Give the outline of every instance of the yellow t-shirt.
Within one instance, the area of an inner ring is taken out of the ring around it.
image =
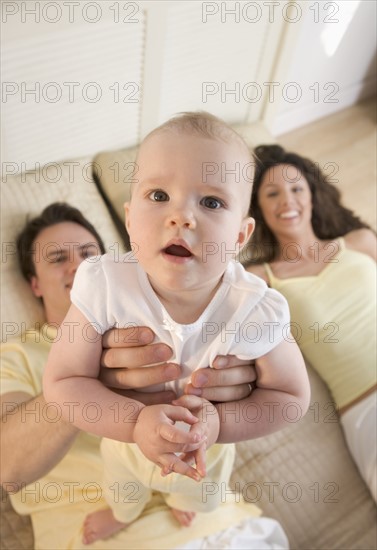
[[[348,404],[371,388],[376,384],[376,264],[372,258],[362,253],[345,248],[344,239],[339,239],[339,252],[318,275],[295,277],[280,279],[275,277],[269,265],[265,263],[270,285],[284,295],[288,302],[291,313],[291,328],[304,356],[327,384],[338,406],[342,407]]]
[[[86,501],[99,501],[101,497],[101,488],[102,466],[99,451],[100,438],[81,432],[75,441],[70,450],[57,466],[52,469],[43,479],[27,486],[22,486],[20,491],[11,497],[14,508],[21,514],[30,514],[35,509],[41,510],[57,504],[61,504]],[[56,335],[56,328],[44,324],[41,330],[31,330],[23,333],[20,339],[10,340],[1,346],[1,394],[12,392],[27,392],[31,397],[35,397],[42,393],[42,374],[52,342]],[[42,407],[26,407],[25,419],[33,417],[38,423],[39,419],[55,423],[61,419],[62,413],[58,405],[46,404]]]
[[[99,449],[100,439],[92,435],[81,433],[63,459],[45,476],[36,482],[19,488],[19,492],[11,496],[12,504],[18,513],[31,515],[34,533],[36,550],[53,548],[57,550],[87,548],[81,542],[81,528],[86,515],[107,506],[102,493],[102,462]],[[247,517],[260,515],[260,511],[254,504],[234,503],[228,493],[223,505],[209,514],[200,513],[189,530],[180,528],[159,494],[155,494],[140,518],[124,530],[109,539],[99,541],[89,547],[96,549],[136,549],[173,548],[184,544],[191,540],[209,535],[236,524]],[[42,393],[42,375],[51,344],[56,335],[56,328],[45,325],[39,330],[30,330],[17,339],[11,339],[1,347],[0,391],[2,395],[12,392],[26,392],[33,398]],[[28,408],[27,414],[54,422],[59,421],[60,413],[58,406],[46,405],[39,409]]]

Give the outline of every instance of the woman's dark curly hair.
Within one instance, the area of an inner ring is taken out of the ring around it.
[[[256,162],[256,167],[249,214],[256,220],[256,227],[246,252],[248,263],[260,263],[273,261],[279,252],[277,240],[265,222],[258,201],[258,194],[265,173],[271,168],[278,165],[293,165],[303,175],[308,183],[312,197],[312,225],[315,235],[320,239],[332,239],[342,236],[355,229],[370,227],[362,221],[350,210],[340,204],[341,196],[340,191],[332,185],[316,163],[295,153],[288,152],[278,145],[260,145],[254,151]]]
[[[21,232],[18,236],[16,241],[20,268],[25,279],[29,281],[36,274],[35,269],[33,248],[34,242],[42,230],[62,222],[73,222],[85,228],[93,236],[94,240],[99,246],[101,254],[105,254],[105,248],[102,239],[94,227],[83,215],[80,210],[71,206],[66,203],[53,203],[46,207],[40,215],[28,221]]]

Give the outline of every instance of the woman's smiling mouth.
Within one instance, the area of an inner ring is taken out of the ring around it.
[[[280,216],[277,217],[284,219],[290,219],[295,218],[299,216],[299,212],[296,210],[288,210],[290,211],[286,211],[278,215]]]

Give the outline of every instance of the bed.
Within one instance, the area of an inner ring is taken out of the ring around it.
[[[332,399],[324,383],[308,364],[308,370],[312,388],[311,407],[304,418],[293,417],[290,426],[279,433],[260,439],[237,444],[237,457],[231,481],[233,489],[240,492],[246,500],[257,504],[265,514],[280,521],[286,531],[292,549],[302,550],[327,549],[376,549],[377,532],[374,503],[348,452]],[[60,164],[52,163],[38,171],[5,177],[2,182],[1,192],[2,206],[1,227],[3,238],[2,285],[2,340],[37,322],[43,321],[42,309],[19,272],[16,259],[15,236],[28,217],[36,215],[50,202],[65,201],[81,209],[83,213],[95,226],[104,239],[106,247],[116,246],[122,249],[127,245],[127,236],[123,227],[122,206],[128,196],[136,149],[102,152],[94,158],[68,159]],[[29,518],[15,514],[6,492],[1,493],[1,548],[24,550],[33,548],[33,535]],[[251,146],[266,141],[266,136],[256,127],[240,129]]]

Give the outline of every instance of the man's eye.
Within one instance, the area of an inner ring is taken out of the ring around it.
[[[148,195],[150,199],[156,202],[161,202],[168,201],[169,199],[169,197],[167,193],[161,190],[157,190],[152,192]]]
[[[82,256],[83,258],[87,258],[98,255],[101,255],[100,248],[95,245],[91,245],[82,249]]]
[[[82,253],[82,257],[85,259],[99,254],[99,252],[97,252],[92,249],[88,250],[84,250]]]
[[[62,255],[58,255],[60,256],[55,256],[52,261],[52,263],[62,263],[66,260],[66,256]]]
[[[220,200],[214,197],[205,197],[201,200],[200,204],[210,209],[218,209],[224,206],[223,202]]]

